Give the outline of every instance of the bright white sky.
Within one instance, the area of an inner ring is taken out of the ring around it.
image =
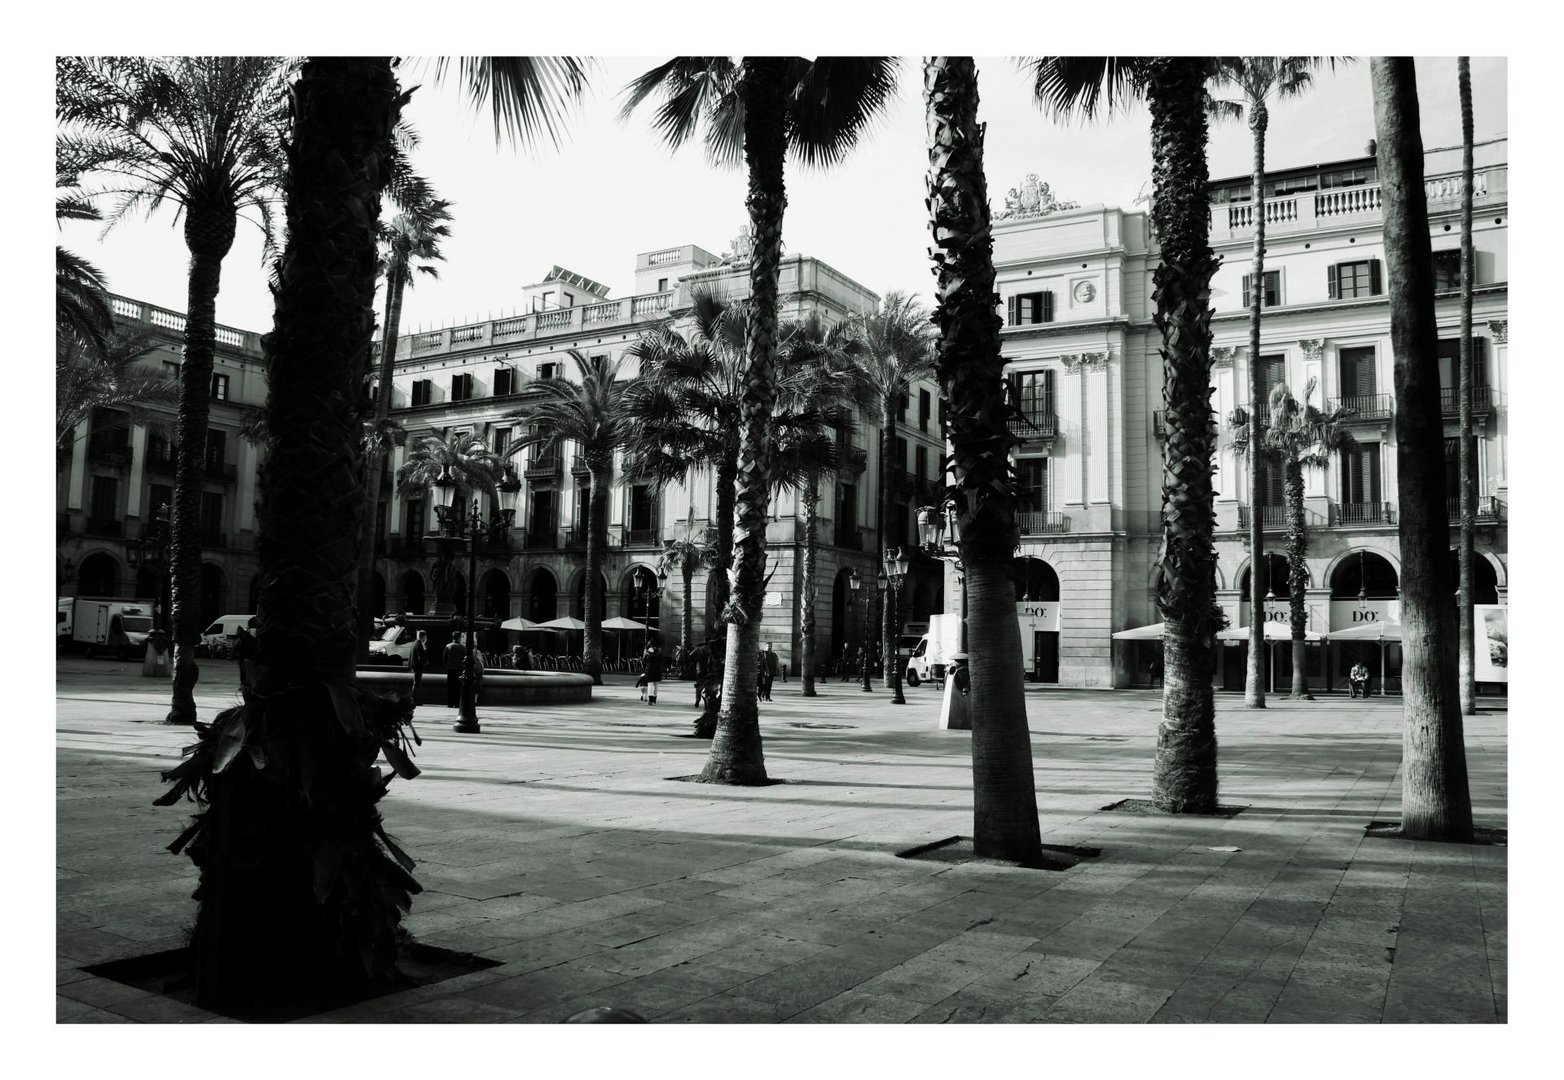
[[[650,129],[650,103],[624,124],[617,119],[624,85],[660,58],[602,59],[593,73],[591,95],[573,119],[560,150],[496,148],[491,121],[466,106],[453,82],[435,88],[426,65],[415,63],[403,75],[404,85],[422,84],[405,113],[424,140],[414,160],[443,196],[453,202],[454,219],[438,281],[422,277],[404,301],[404,330],[476,321],[518,305],[520,286],[537,281],[556,263],[608,285],[614,297],[632,293],[634,254],[689,242],[721,254],[744,222],[742,169],[713,169],[696,143],[671,155]],[[878,293],[899,289],[930,295],[921,66],[914,57],[903,61],[899,93],[887,114],[843,165],[827,173],[790,165],[784,235],[788,251],[819,257]],[[1130,207],[1148,181],[1150,161],[1146,114],[1143,107],[1088,126],[1055,123],[1032,105],[1029,82],[1009,59],[980,60],[981,116],[987,124],[985,162],[992,204],[1002,209],[1005,192],[1035,171],[1061,199]],[[1267,162],[1277,168],[1358,156],[1374,132],[1368,66],[1366,60],[1321,75],[1309,96],[1273,107]],[[171,212],[126,222],[100,241],[91,222],[66,226],[60,242],[99,264],[116,292],[184,311],[187,255]],[[243,225],[225,270],[217,307],[219,322],[249,331],[270,329],[272,313],[256,228]],[[1446,146],[1460,142],[1455,61],[1449,57],[1418,62],[1425,146]],[[1475,131],[1480,140],[1508,130],[1506,60],[1473,58]],[[1246,125],[1228,122],[1213,129],[1209,152],[1212,177],[1246,174],[1252,153]]]

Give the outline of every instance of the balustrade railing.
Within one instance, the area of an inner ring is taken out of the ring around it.
[[[1286,524],[1286,507],[1282,505],[1264,505],[1259,508],[1262,528],[1284,528]],[[1240,505],[1238,509],[1239,529],[1246,529],[1250,527],[1252,516],[1252,508],[1247,505]]]
[[[1382,189],[1378,183],[1288,194],[1265,200],[1261,208],[1268,230],[1295,231],[1330,225],[1340,220],[1380,214],[1382,210]],[[1212,206],[1212,230],[1238,234],[1253,230],[1257,221],[1254,203],[1240,202]],[[1447,211],[1459,206],[1464,182],[1459,174],[1425,178],[1425,191],[1430,211]],[[1474,203],[1486,204],[1507,198],[1507,166],[1500,165],[1480,170],[1474,174],[1473,189]]]
[[[1063,513],[1034,511],[1017,513],[1016,518],[1022,535],[1035,535],[1055,533],[1066,533],[1070,531],[1070,518]]]
[[[1022,440],[1045,440],[1055,438],[1057,429],[1057,419],[1055,414],[1050,411],[1028,411],[1018,418],[1012,418],[1008,422],[1010,432]]]
[[[1393,416],[1393,395],[1381,393],[1377,394],[1339,396],[1331,399],[1331,409],[1352,409],[1352,414],[1346,418],[1347,422],[1383,421]]]
[[[1501,520],[1503,505],[1496,496],[1479,496],[1476,501],[1474,521],[1478,523],[1495,523]],[[1458,525],[1460,521],[1460,501],[1458,496],[1446,499],[1447,517],[1450,524]]]
[[[1382,502],[1337,502],[1332,504],[1333,516],[1332,524],[1341,527],[1386,525],[1394,524],[1393,504]]]

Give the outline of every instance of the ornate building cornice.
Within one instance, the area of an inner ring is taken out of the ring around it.
[[[1213,368],[1225,368],[1233,366],[1236,355],[1236,347],[1226,346],[1213,346],[1210,350],[1210,357]]]
[[[1083,353],[1065,354],[1060,357],[1068,373],[1079,373],[1081,368],[1106,367],[1108,356],[1107,351]]]
[[[1317,362],[1322,358],[1323,350],[1323,339],[1313,338],[1315,339],[1301,339],[1298,343],[1303,352],[1306,361]]]

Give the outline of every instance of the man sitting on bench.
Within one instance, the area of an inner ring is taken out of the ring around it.
[[[1360,660],[1354,664],[1349,673],[1350,693],[1350,698],[1356,698],[1360,695],[1365,698],[1369,697],[1368,686],[1370,677],[1368,669]]]

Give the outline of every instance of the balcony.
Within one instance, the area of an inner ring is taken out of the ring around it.
[[[1020,417],[1010,419],[1008,423],[1010,432],[1023,444],[1036,442],[1047,443],[1055,439],[1057,434],[1057,416],[1051,411],[1028,411]]]
[[[171,446],[164,445],[148,448],[144,458],[144,468],[148,473],[173,474],[177,468],[177,455]]]
[[[863,550],[863,541],[862,530],[855,524],[838,524],[835,528],[832,535],[833,546],[847,550],[859,551]]]
[[[1477,498],[1474,522],[1478,524],[1496,524],[1504,519],[1505,504],[1493,496],[1482,496]],[[1460,501],[1458,497],[1446,499],[1448,522],[1453,526],[1460,526]]]
[[[587,545],[587,536],[588,530],[584,527],[571,527],[563,530],[563,549],[584,549]]]
[[[1346,418],[1345,423],[1376,423],[1389,420],[1393,415],[1393,395],[1380,393],[1365,395],[1339,396],[1330,399],[1330,408],[1334,410],[1351,409],[1353,414]]]
[[[422,537],[409,537],[398,535],[390,537],[386,544],[386,551],[390,558],[418,558],[431,553],[427,550]]]
[[[1282,505],[1260,506],[1260,520],[1262,529],[1280,529],[1286,527],[1286,507]],[[1238,510],[1239,528],[1243,530],[1249,529],[1251,525],[1251,507],[1247,505],[1239,505]]]
[[[88,438],[87,458],[90,462],[118,469],[128,468],[133,459],[132,449],[125,441],[95,435]]]
[[[639,529],[620,527],[622,546],[630,548],[661,548],[660,530],[656,528],[643,528]]]
[[[204,473],[207,478],[224,482],[233,482],[237,477],[237,463],[209,459],[206,463]]]
[[[1492,394],[1491,387],[1483,385],[1472,387],[1472,417],[1477,418],[1485,417],[1492,412]],[[1448,419],[1459,419],[1460,397],[1458,388],[1444,387],[1441,391],[1441,403],[1442,415]]]
[[[1332,502],[1331,507],[1331,525],[1337,527],[1382,527],[1394,524],[1394,504],[1382,502],[1352,503],[1346,502]]]
[[[93,517],[89,516],[86,521],[86,535],[98,537],[122,537],[124,532],[124,522],[120,520]]]
[[[561,474],[562,463],[559,455],[548,455],[529,459],[525,464],[523,475],[528,481],[545,480],[558,480]]]
[[[1305,232],[1327,228],[1378,222],[1382,216],[1381,187],[1376,183],[1356,186],[1297,192],[1265,200],[1262,211],[1268,236]],[[1212,205],[1211,241],[1252,237],[1257,217],[1253,203],[1243,202]],[[1474,209],[1507,203],[1507,165],[1496,165],[1474,173],[1473,194]],[[1425,178],[1429,215],[1459,210],[1463,185],[1459,174]]]
[[[591,470],[582,455],[576,455],[572,458],[570,471],[573,476],[577,478],[590,478]]]
[[[553,529],[542,530],[538,529],[531,529],[525,534],[525,548],[536,550],[554,550],[558,548],[559,536],[557,531]]]
[[[1056,512],[1020,512],[1016,517],[1022,536],[1066,533],[1070,532],[1070,519],[1067,515]]]
[[[849,474],[858,475],[863,473],[867,466],[867,453],[866,449],[848,444],[838,443],[838,453],[841,463],[841,471]]]

